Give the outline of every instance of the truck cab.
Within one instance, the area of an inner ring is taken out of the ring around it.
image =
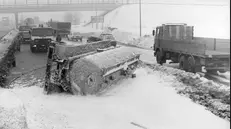
[[[32,53],[40,51],[45,51],[46,53],[50,42],[53,40],[54,40],[53,33],[53,29],[49,27],[34,27],[36,28],[32,28],[31,33],[32,37],[32,41],[30,45],[30,48]]]
[[[183,41],[184,40],[193,40],[193,31],[194,27],[192,26],[187,26],[187,24],[181,23],[168,23],[166,24],[162,24],[162,26],[160,26],[156,27],[156,30],[153,30],[153,36],[155,36],[153,50],[154,48],[155,54],[156,55],[157,50],[160,50],[161,43],[165,41],[166,40],[170,41],[177,40]]]

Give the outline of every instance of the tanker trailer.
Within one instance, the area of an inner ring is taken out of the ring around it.
[[[117,41],[100,41],[91,43],[79,45],[67,45],[66,43],[60,44],[53,42],[50,45],[48,52],[48,58],[46,72],[45,84],[44,91],[48,94],[55,89],[61,89],[69,92],[73,94],[84,95],[95,95],[101,92],[106,90],[108,87],[122,79],[129,77],[135,77],[134,71],[139,63],[140,54],[133,51],[127,47],[117,46]],[[54,69],[53,67],[55,63],[56,67]]]

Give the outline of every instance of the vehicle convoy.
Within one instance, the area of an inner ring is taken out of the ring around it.
[[[67,35],[67,39],[73,41],[78,41],[82,42],[83,36],[80,36],[82,35],[78,32],[71,32],[71,33]]]
[[[126,47],[122,47],[118,46],[116,41],[101,41],[79,45],[73,44],[52,42],[48,50],[48,58],[46,70],[45,85],[44,89],[48,94],[55,89],[61,89],[64,91],[70,92],[73,94],[83,95],[94,94],[102,93],[106,89],[112,84],[117,82],[122,79],[128,77],[136,77],[133,73],[139,62],[140,55]],[[52,68],[55,64],[56,68]]]
[[[25,43],[30,43],[31,41],[31,37],[30,30],[31,32],[31,27],[27,25],[21,25],[20,27],[19,25],[19,30],[21,35],[23,39],[22,42]]]
[[[53,29],[49,27],[34,27],[36,28],[32,28],[31,33],[32,38],[32,42],[30,44],[30,49],[32,53],[42,51],[47,52],[48,47],[50,42],[54,39],[53,34]]]
[[[111,41],[115,40],[114,36],[110,33],[102,33],[102,35],[101,33],[99,37],[95,36],[92,36],[88,37],[87,42],[89,43],[99,41]]]
[[[55,35],[58,36],[56,35],[61,35],[63,37],[67,37],[68,33],[69,35],[71,31],[71,23],[69,22],[50,22],[49,25],[54,31]]]
[[[225,72],[230,70],[229,64],[230,54],[229,52],[221,52],[218,50],[213,50],[217,47],[216,46],[217,43],[218,45],[220,40],[225,41],[221,39],[215,39],[198,37],[194,37],[193,35],[193,31],[194,27],[193,26],[189,26],[186,24],[164,24],[161,26],[156,27],[156,30],[153,30],[153,37],[155,34],[154,52],[154,56],[156,56],[157,63],[161,64],[166,63],[166,60],[171,60],[172,62],[170,63],[179,63],[179,68],[186,71],[191,72],[202,72],[203,67],[208,73]],[[215,48],[210,50],[209,46],[212,46],[210,45],[216,45],[211,48]]]

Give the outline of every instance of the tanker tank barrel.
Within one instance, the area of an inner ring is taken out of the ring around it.
[[[92,94],[96,94],[98,93],[110,85],[124,78],[129,77],[129,75],[132,75],[139,62],[140,55],[129,48],[115,45],[118,43],[115,41],[100,41],[96,42],[79,45],[67,45],[65,42],[61,44],[56,42],[49,44],[54,47],[52,58],[54,59],[48,59],[47,66],[47,72],[53,72],[51,73],[47,73],[46,82],[46,87],[54,88],[52,84],[58,84],[64,91],[68,91],[74,94],[79,94],[83,95]],[[52,65],[51,61],[57,62],[57,66],[55,70],[51,70]],[[53,80],[50,78],[55,78]]]

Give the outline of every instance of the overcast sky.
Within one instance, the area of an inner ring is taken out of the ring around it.
[[[157,2],[166,3],[185,3],[198,4],[202,3],[207,4],[224,4],[229,5],[230,1],[231,0],[141,0],[144,2],[154,2],[159,3]],[[21,14],[25,18],[30,17],[39,16],[41,20],[43,20],[48,21],[46,20],[53,18],[51,19],[62,21],[64,12],[42,12],[44,13],[38,12],[35,12],[31,13],[20,13],[19,16],[19,18]],[[82,13],[82,17],[81,22],[90,20],[90,16],[96,15],[96,12],[92,12],[88,11],[86,12],[80,12]],[[4,3],[7,4],[12,4],[16,1],[17,4],[22,4],[26,3],[26,0],[0,0],[0,5]],[[67,3],[71,0],[49,0],[50,3],[58,3],[56,2],[63,3]],[[76,2],[80,1],[87,2],[95,1],[95,2],[99,1],[103,1],[103,0],[72,0],[72,2]],[[37,0],[27,0],[27,2],[31,4],[35,4],[37,3]],[[39,4],[43,4],[47,3],[48,0],[38,0]],[[10,15],[8,14],[0,14],[0,18],[2,16]],[[127,0],[116,0],[120,2]],[[132,1],[139,1],[137,0],[129,0]],[[102,13],[103,12],[98,12],[98,14]],[[10,16],[14,19],[13,15]],[[104,1],[108,1],[109,0],[105,0]]]

